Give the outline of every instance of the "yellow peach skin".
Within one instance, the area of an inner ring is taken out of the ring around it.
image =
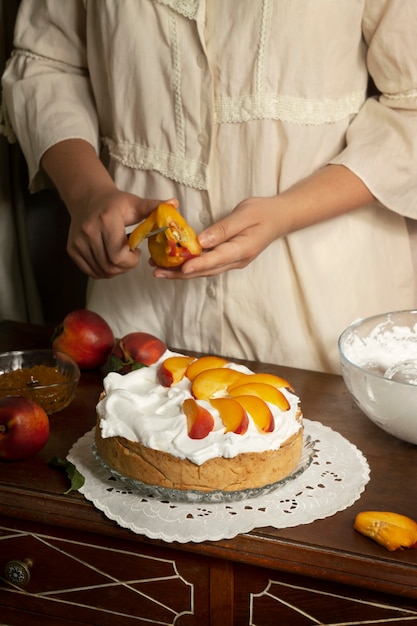
[[[285,388],[289,389],[290,391],[294,391],[294,390],[290,383],[285,379],[279,376],[273,374],[267,373],[254,373],[252,374],[247,374],[245,379],[245,383],[258,382],[268,384],[278,389]],[[231,391],[233,386],[230,387]],[[235,386],[239,383],[237,383],[234,386]]]
[[[193,439],[203,439],[213,430],[214,424],[213,416],[205,408],[200,405],[193,399],[186,399],[183,403],[183,410],[187,420],[187,424],[188,436]]]
[[[242,405],[232,398],[215,398],[210,400],[210,404],[219,411],[219,413],[225,427],[225,432],[233,432],[237,434],[244,434],[248,428],[249,422],[247,414]]]
[[[229,385],[246,375],[235,370],[227,368],[213,368],[215,369],[205,370],[198,374],[192,382],[191,387],[191,392],[194,398],[207,400],[213,397],[216,393],[225,391]]]
[[[199,374],[203,371],[222,367],[229,362],[223,357],[207,355],[197,359],[187,368],[186,375],[189,380],[193,381],[196,377]]]
[[[239,395],[234,398],[245,410],[251,416],[254,423],[261,432],[273,432],[275,424],[273,415],[269,407],[263,399],[253,395]]]
[[[417,548],[417,523],[409,517],[393,512],[365,511],[357,514],[354,524],[354,528],[363,535],[372,539],[390,551],[400,550],[406,548]]]
[[[162,203],[142,222],[133,230],[129,237],[129,246],[131,250],[136,249],[151,231],[166,227],[165,231],[148,237],[148,248],[152,259],[159,267],[175,267],[183,264],[186,260],[200,255],[202,250],[194,231],[188,224],[182,215],[170,203]]]
[[[192,362],[195,361],[195,357],[187,356],[172,356],[164,360],[159,367],[157,374],[158,380],[163,387],[170,387],[179,382],[184,378],[187,369]]]
[[[271,385],[261,382],[243,383],[240,385],[234,385],[232,389],[230,386],[227,388],[228,394],[234,397],[242,395],[251,395],[256,396],[279,407],[283,411],[289,410],[290,406],[288,400],[283,393]]]

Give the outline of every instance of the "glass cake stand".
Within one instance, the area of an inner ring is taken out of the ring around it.
[[[92,448],[94,456],[102,465],[111,474],[118,480],[122,481],[125,486],[126,490],[140,494],[155,497],[161,500],[198,503],[202,502],[215,503],[233,502],[265,495],[285,485],[289,482],[295,479],[308,469],[311,464],[316,453],[314,447],[316,442],[308,435],[304,440],[302,452],[300,460],[296,468],[286,477],[274,483],[258,488],[254,488],[235,491],[225,491],[219,490],[207,492],[195,490],[183,490],[170,488],[154,485],[149,485],[122,475],[107,464],[100,456],[97,451],[95,444],[93,444]]]

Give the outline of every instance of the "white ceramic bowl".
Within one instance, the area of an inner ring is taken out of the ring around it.
[[[338,343],[342,373],[346,385],[360,409],[379,427],[398,438],[417,445],[417,310],[406,310],[386,313],[359,320],[348,327],[341,335]]]

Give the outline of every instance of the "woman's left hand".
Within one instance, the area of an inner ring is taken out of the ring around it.
[[[216,275],[231,269],[244,268],[264,250],[273,241],[285,235],[335,217],[371,203],[375,198],[362,180],[345,166],[330,164],[276,196],[268,197],[255,197],[244,200],[227,216],[200,233],[199,240],[204,252],[201,256],[189,260],[178,270],[166,270],[157,267],[154,272],[155,277],[182,279]]]
[[[258,197],[244,200],[227,216],[200,233],[198,238],[203,250],[202,255],[185,262],[179,269],[169,270],[157,267],[153,273],[156,278],[184,279],[216,275],[228,270],[244,268],[254,259],[276,238],[280,235],[278,222],[277,197]]]

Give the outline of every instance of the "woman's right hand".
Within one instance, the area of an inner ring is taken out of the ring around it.
[[[55,144],[44,153],[41,164],[57,188],[71,216],[71,222],[67,244],[68,253],[81,270],[89,276],[96,279],[109,278],[130,270],[137,264],[140,257],[140,250],[130,251],[125,228],[141,221],[159,204],[159,200],[143,199],[136,195],[119,190],[97,155],[92,145],[84,140],[78,139],[68,139]]]
[[[83,272],[95,279],[110,278],[130,270],[138,263],[140,256],[140,250],[131,251],[128,244],[125,227],[137,223],[155,209],[159,202],[151,200],[145,200],[133,194],[123,192],[114,187],[104,189],[88,198],[83,206],[68,207],[72,219],[69,231],[67,246],[68,253]]]

